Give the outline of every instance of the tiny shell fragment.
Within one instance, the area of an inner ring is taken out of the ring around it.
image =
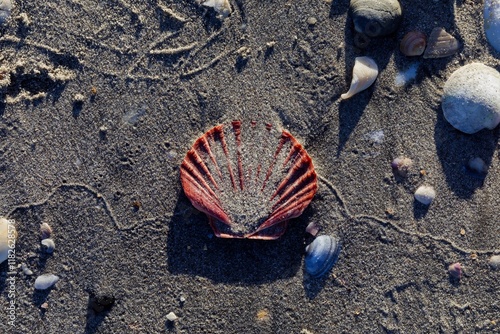
[[[490,266],[493,270],[500,269],[500,255],[492,255],[489,260],[489,264]]]
[[[44,248],[45,252],[49,254],[53,253],[53,252],[55,248],[55,244],[53,240],[53,239],[48,238],[43,240],[42,239],[41,243]]]
[[[230,4],[228,0],[201,0],[201,4],[206,7],[212,7],[218,15],[216,16],[220,19],[224,19],[228,17],[231,13],[231,9]]]
[[[178,318],[174,312],[171,312],[166,315],[168,316],[166,316],[168,321],[174,321],[178,319]]]
[[[430,58],[441,58],[445,57],[450,56],[456,53],[460,47],[459,42],[453,36],[446,32],[444,28],[434,28],[431,33],[428,40],[427,47],[424,53],[423,57],[427,59]]]
[[[47,239],[51,237],[53,231],[49,224],[45,223],[42,223],[40,226],[40,231],[42,240],[45,239]]]
[[[463,268],[461,264],[457,262],[457,263],[450,264],[448,268],[448,272],[450,276],[456,279],[461,279],[463,272]]]

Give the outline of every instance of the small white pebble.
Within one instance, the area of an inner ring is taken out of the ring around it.
[[[186,300],[187,299],[183,296],[179,296],[181,297],[179,299],[181,303],[184,303]]]
[[[436,194],[436,193],[433,187],[427,186],[420,186],[415,192],[414,196],[417,201],[425,205],[430,205],[435,198]]]
[[[33,274],[33,272],[29,269],[25,263],[22,263],[21,266],[21,268],[24,274],[28,276],[34,275]]]
[[[174,321],[178,319],[178,318],[174,312],[169,312],[171,313],[167,314],[167,320],[172,321]]]
[[[79,94],[75,94],[73,98],[73,101],[76,102],[80,103],[84,101],[85,100],[85,96],[81,94],[77,93]]]
[[[498,269],[500,269],[500,255],[494,255],[490,257],[489,262],[490,267],[495,270]]]
[[[59,277],[53,274],[44,274],[40,276],[35,280],[34,288],[38,290],[43,290],[47,289],[51,287],[57,283],[59,279]]]

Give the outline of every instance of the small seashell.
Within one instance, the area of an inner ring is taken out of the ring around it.
[[[184,192],[195,208],[207,214],[211,226],[216,236],[225,238],[276,239],[284,233],[289,220],[299,216],[309,204],[317,190],[317,177],[310,157],[300,143],[289,132],[275,130],[271,124],[265,124],[254,121],[250,122],[234,121],[229,124],[224,124],[216,126],[197,139],[182,162],[180,176]]]
[[[353,20],[355,30],[370,37],[375,37],[388,35],[394,32],[399,27],[402,17],[402,11],[398,0],[350,0],[350,13]]]
[[[430,205],[434,199],[436,195],[436,193],[433,187],[422,185],[424,186],[421,186],[415,191],[414,196],[417,201],[425,205]]]
[[[404,55],[409,56],[419,56],[423,54],[426,46],[426,36],[422,33],[418,31],[409,31],[403,38],[400,44],[400,50]]]
[[[427,47],[424,53],[423,57],[427,59],[430,58],[441,58],[445,57],[450,56],[456,53],[460,47],[458,40],[448,33],[446,32],[444,28],[434,28],[431,33],[428,39]]]
[[[409,171],[413,164],[412,160],[406,157],[400,157],[396,158],[392,161],[391,166],[393,170],[394,173],[402,177],[406,177]]]
[[[485,128],[490,129],[494,129],[500,122],[500,74],[497,70],[480,63],[473,63],[464,66],[455,71],[446,82],[444,88],[444,92],[442,96],[442,107],[445,119],[455,128],[467,134],[473,134]]]
[[[231,13],[231,8],[230,4],[228,0],[201,0],[201,5],[205,6],[206,7],[212,7],[218,15],[216,16],[220,19],[224,19],[228,17]],[[200,2],[199,0],[198,3]]]
[[[500,269],[500,255],[492,255],[489,260],[489,264],[490,266],[493,270]]]
[[[9,257],[9,253],[14,254],[17,235],[15,226],[15,222],[2,217],[0,220],[0,263],[4,262]]]
[[[448,268],[448,272],[450,276],[456,279],[461,279],[461,278],[463,274],[463,268],[461,264],[457,262],[457,263],[450,264]]]
[[[51,274],[44,274],[40,276],[35,280],[34,288],[38,290],[45,290],[52,287],[54,285],[58,282],[60,278],[58,276]]]
[[[347,99],[360,92],[366,89],[372,85],[376,79],[378,75],[378,66],[372,58],[364,56],[366,57],[356,57],[354,66],[353,70],[353,74],[351,84],[348,92],[341,95],[341,99]]]
[[[168,313],[166,317],[167,317],[167,320],[172,322],[178,319],[178,318],[174,312],[169,312],[171,313]]]
[[[47,239],[51,237],[53,231],[49,224],[45,223],[42,223],[40,226],[40,231],[42,240],[45,239]]]
[[[53,240],[54,239],[46,238],[48,239],[43,239],[41,242],[46,253],[50,254],[53,253],[53,252],[55,248],[55,244]]]
[[[10,17],[11,16],[12,4],[11,0],[0,0],[0,24],[2,24],[6,22]]]
[[[484,28],[486,37],[489,43],[496,51],[500,52],[500,0],[485,0],[483,16],[484,20]]]
[[[327,273],[337,261],[340,253],[341,247],[338,239],[327,235],[320,235],[313,242],[306,247],[305,268],[307,273],[314,277],[320,277]]]
[[[306,232],[313,236],[314,237],[318,234],[319,230],[319,229],[318,225],[315,222],[310,222],[306,228]]]
[[[23,264],[22,262],[21,267],[21,268],[24,274],[28,276],[34,275],[33,274],[33,273],[24,262]]]

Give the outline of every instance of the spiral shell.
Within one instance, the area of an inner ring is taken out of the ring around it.
[[[409,56],[419,56],[423,54],[426,46],[426,36],[422,33],[418,31],[410,31],[405,35],[401,41],[400,46],[400,50],[404,55]]]
[[[352,79],[350,87],[347,93],[341,95],[341,100],[347,99],[360,92],[366,89],[372,85],[376,79],[378,75],[378,66],[372,58],[368,57],[356,57],[354,66],[353,71]]]
[[[355,31],[365,34],[370,37],[375,37],[388,35],[397,30],[402,18],[402,11],[398,0],[351,0],[350,5],[351,16],[353,20]]]

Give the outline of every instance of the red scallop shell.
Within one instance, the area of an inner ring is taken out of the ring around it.
[[[299,216],[309,204],[317,190],[317,177],[310,157],[300,143],[288,131],[278,131],[269,124],[261,124],[254,121],[246,123],[234,121],[230,124],[224,124],[216,126],[197,139],[181,164],[181,182],[186,195],[197,209],[207,214],[211,226],[216,236],[226,238],[277,239],[285,232],[288,220]]]

